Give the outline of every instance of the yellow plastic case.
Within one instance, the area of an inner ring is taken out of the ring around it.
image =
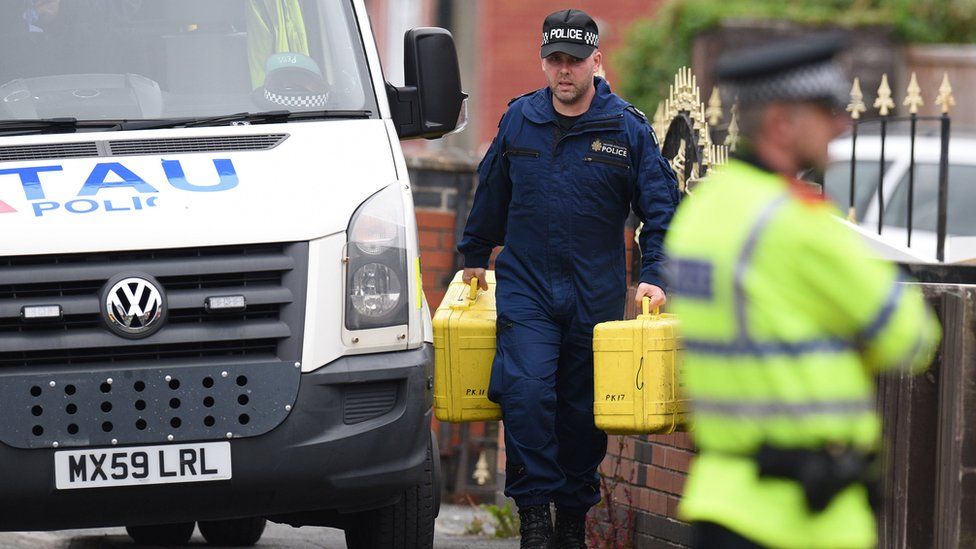
[[[496,340],[495,276],[493,271],[487,271],[486,276],[489,291],[478,291],[476,278],[469,286],[462,282],[462,271],[456,274],[433,318],[435,367],[434,376],[434,410],[437,420],[451,422],[464,422],[500,420],[502,416],[500,407],[488,399],[487,395],[492,363],[495,354]]]
[[[648,307],[649,299],[645,298],[642,314],[634,320],[599,323],[594,330],[594,412],[596,426],[610,434],[665,434],[684,429],[687,423],[688,404],[681,396],[679,379],[681,358],[677,319],[671,314],[649,314]]]

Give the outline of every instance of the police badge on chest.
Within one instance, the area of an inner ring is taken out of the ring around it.
[[[597,138],[591,143],[590,149],[594,153],[603,154],[623,160],[629,160],[629,150],[625,145]]]

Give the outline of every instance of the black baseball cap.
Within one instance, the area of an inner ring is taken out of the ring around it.
[[[596,22],[583,11],[575,9],[568,9],[555,12],[547,16],[543,24],[543,35],[541,51],[541,57],[545,58],[555,52],[562,52],[581,59],[589,57],[599,46],[599,31]]]

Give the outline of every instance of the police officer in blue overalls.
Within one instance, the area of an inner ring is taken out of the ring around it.
[[[505,246],[496,260],[497,344],[488,397],[502,406],[507,459],[505,493],[516,501],[521,519],[522,547],[547,547],[552,536],[556,547],[585,547],[585,513],[600,500],[597,470],[606,453],[607,436],[594,426],[592,334],[595,323],[623,318],[626,295],[624,227],[631,207],[645,225],[639,236],[643,259],[636,299],[649,296],[656,307],[667,301],[661,274],[663,237],[678,201],[677,183],[669,164],[662,158],[654,132],[643,114],[611,92],[606,80],[596,76],[602,61],[597,24],[581,10],[561,10],[544,19],[541,55],[548,86],[513,100],[479,169],[480,181],[459,249],[464,257],[464,281],[476,276],[485,290],[484,273],[494,246]],[[549,504],[556,505],[556,526],[554,534]]]

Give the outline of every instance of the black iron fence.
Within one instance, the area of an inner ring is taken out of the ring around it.
[[[919,122],[932,121],[939,125],[940,147],[938,166],[938,192],[936,222],[936,260],[944,262],[947,226],[949,168],[949,142],[951,134],[951,121],[949,112],[954,103],[951,86],[947,74],[944,78],[935,102],[943,109],[940,117],[918,116],[918,108],[925,103],[913,72],[903,105],[908,107],[909,117],[895,117],[889,116],[895,106],[887,80],[887,75],[883,76],[874,107],[879,110],[876,118],[862,119],[861,115],[867,111],[857,78],[851,92],[851,102],[847,109],[852,118],[850,174],[848,202],[848,218],[853,223],[857,222],[856,200],[857,194],[857,140],[862,127],[877,125],[880,132],[880,155],[878,161],[877,201],[878,205],[877,231],[880,236],[883,232],[885,221],[885,198],[884,185],[887,169],[886,149],[889,125],[898,122],[907,122],[909,126],[909,159],[906,207],[906,246],[911,248],[914,219],[916,163],[916,148]]]
[[[931,255],[930,251],[917,252],[923,246],[913,246],[913,233],[920,222],[927,232],[925,244],[939,262],[945,262],[947,233],[954,226],[947,223],[948,212],[962,208],[960,204],[950,204],[949,187],[951,180],[950,152],[951,120],[949,113],[955,103],[947,74],[933,100],[942,110],[941,116],[919,116],[918,111],[926,102],[913,72],[903,103],[907,116],[894,116],[896,106],[886,75],[882,76],[880,86],[869,118],[859,80],[855,79],[851,92],[851,102],[847,109],[852,119],[849,177],[836,169],[843,164],[836,155],[823,183],[826,192],[842,207],[847,204],[849,222],[867,226],[867,211],[875,197],[878,235],[885,233],[885,228],[905,227],[904,245],[918,256]],[[735,106],[726,118],[719,90],[713,89],[707,105],[703,101],[692,70],[683,67],[677,74],[666,99],[660,103],[654,116],[654,127],[661,140],[662,153],[671,163],[677,175],[679,187],[683,193],[692,193],[696,184],[712,170],[720,169],[730,153],[735,152],[739,136]],[[896,181],[897,187],[886,192],[885,183],[892,161],[897,160],[900,172],[908,155],[907,184],[902,180]],[[869,133],[880,146],[880,155],[867,159],[858,155],[858,139]],[[921,130],[921,124],[935,126],[938,139],[937,184],[931,185],[933,133]],[[926,149],[921,173],[925,175],[922,200],[917,196],[917,181],[920,165],[916,158],[916,146],[924,135]],[[953,219],[951,223],[962,223],[966,227],[959,234],[976,235],[976,222]],[[902,146],[889,157],[889,142],[896,133],[901,146],[908,140],[908,148]],[[864,181],[860,168],[871,163],[877,165],[877,173],[869,169],[871,181]],[[900,238],[886,233],[883,242],[901,245]],[[976,192],[967,193],[961,196],[976,200]],[[891,220],[886,219],[886,208],[893,215]],[[953,189],[955,195],[965,190]],[[886,204],[890,195],[892,204]]]

